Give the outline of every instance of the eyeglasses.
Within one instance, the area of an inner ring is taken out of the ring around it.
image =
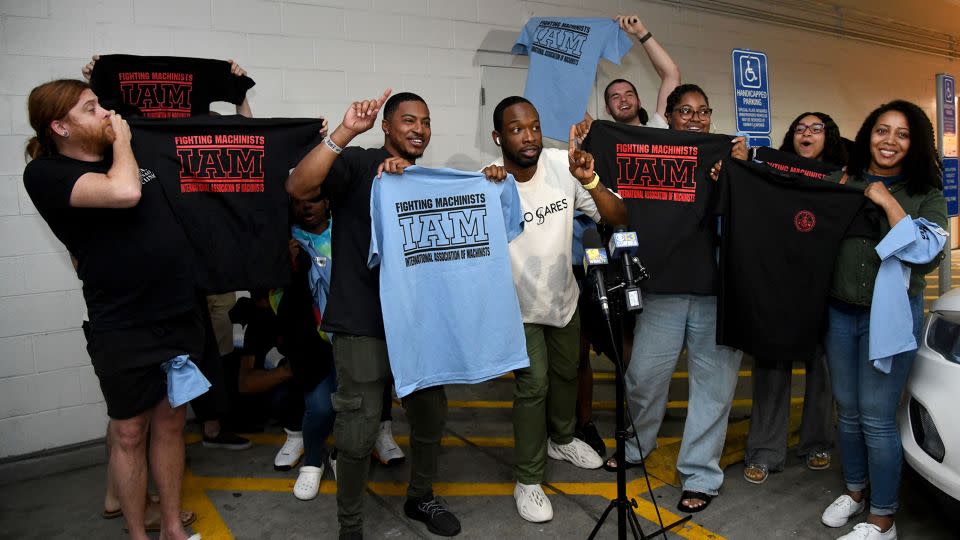
[[[822,123],[813,123],[809,125],[800,123],[796,125],[794,130],[796,134],[804,134],[808,129],[811,134],[819,134],[823,132],[826,126]]]
[[[685,106],[678,107],[675,111],[682,119],[687,120],[691,118],[696,114],[702,118],[708,119],[712,116],[713,108],[703,108],[696,110],[689,106]]]

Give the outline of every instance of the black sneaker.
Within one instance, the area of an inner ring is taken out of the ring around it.
[[[459,521],[447,508],[445,501],[439,497],[431,495],[420,499],[407,499],[404,505],[404,512],[408,518],[424,522],[431,533],[442,536],[456,536],[462,529]]]
[[[605,457],[606,446],[595,425],[592,421],[588,421],[587,423],[575,430],[575,437],[585,442],[598,453],[601,457]]]
[[[227,431],[222,431],[215,437],[203,436],[202,443],[203,447],[208,448],[214,448],[232,450],[244,450],[249,448],[253,445],[250,440]]]

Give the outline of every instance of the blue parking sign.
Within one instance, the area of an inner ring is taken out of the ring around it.
[[[960,173],[960,164],[958,164],[958,158],[943,158],[943,194],[947,203],[947,213],[949,217],[954,217],[958,215],[958,185],[958,173]]]
[[[769,134],[771,130],[771,123],[770,102],[766,55],[761,52],[744,49],[732,49],[732,63],[734,86],[736,127],[737,132],[761,134]]]

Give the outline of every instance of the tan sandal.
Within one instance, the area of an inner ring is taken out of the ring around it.
[[[769,475],[769,470],[767,466],[763,464],[751,463],[744,468],[743,477],[749,482],[755,484],[761,484],[765,482]]]
[[[831,452],[826,451],[812,453],[807,455],[806,463],[808,468],[812,470],[824,470],[829,468],[831,464]]]

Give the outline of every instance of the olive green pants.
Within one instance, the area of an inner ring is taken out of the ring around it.
[[[517,480],[524,484],[542,484],[547,450],[547,437],[557,444],[567,444],[572,440],[575,427],[575,415],[577,392],[577,370],[579,362],[580,326],[579,310],[565,327],[560,327],[532,324],[524,324],[530,367],[514,371],[516,380],[514,395],[513,415]]]
[[[338,334],[333,338],[333,350],[338,389],[331,397],[336,416],[334,430],[337,452],[337,494],[338,518],[341,532],[362,531],[363,496],[366,488],[370,458],[378,433],[385,385],[389,384],[391,375],[385,339]],[[437,386],[413,392],[401,400],[410,426],[411,474],[406,495],[411,498],[420,498],[431,494],[447,412],[447,402],[443,386]]]

